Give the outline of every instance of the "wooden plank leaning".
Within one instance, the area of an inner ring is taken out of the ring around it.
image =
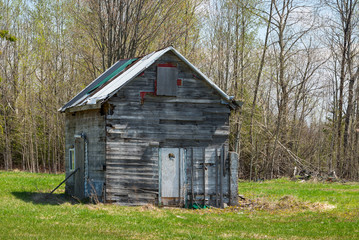
[[[69,176],[65,178],[66,179],[62,181],[58,186],[53,189],[50,193],[51,194],[54,192],[64,183],[73,175],[81,168],[77,168],[76,170],[72,172]]]

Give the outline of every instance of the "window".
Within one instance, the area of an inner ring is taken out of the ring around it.
[[[169,63],[167,64],[158,64],[157,69],[157,90],[156,94],[158,95],[165,96],[176,96],[177,94],[177,85],[178,71],[177,66]]]
[[[74,170],[75,168],[75,150],[74,148],[70,148],[69,151],[69,168],[70,170]]]

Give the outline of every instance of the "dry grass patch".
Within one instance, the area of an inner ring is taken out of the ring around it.
[[[254,200],[250,200],[240,201],[238,208],[241,210],[251,210],[249,211],[258,210],[278,211],[285,210],[290,210],[295,212],[308,210],[315,211],[322,211],[331,210],[337,207],[327,203],[313,202],[315,203],[303,201],[298,200],[295,196],[287,195],[282,197],[278,200],[271,201],[264,197],[258,198]]]
[[[336,206],[328,203],[314,202],[315,203],[310,202],[302,201],[295,197],[290,195],[282,196],[279,200],[271,200],[265,197],[260,197],[253,200],[251,199],[247,199],[239,202],[238,206],[230,206],[224,209],[216,208],[212,207],[207,209],[195,210],[186,210],[201,215],[212,213],[215,214],[222,214],[230,212],[236,212],[240,213],[244,211],[275,211],[279,212],[284,211],[288,212],[289,211],[293,213],[304,211],[316,211],[320,212],[325,211],[329,211],[336,208]],[[181,211],[186,211],[185,209]]]

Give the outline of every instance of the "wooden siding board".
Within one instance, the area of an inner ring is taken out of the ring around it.
[[[133,80],[107,101],[113,108],[113,115],[106,115],[106,168],[106,195],[108,201],[122,201],[121,205],[138,205],[152,201],[157,194],[146,195],[137,189],[144,189],[151,192],[158,193],[159,189],[158,160],[158,148],[162,147],[175,148],[183,148],[187,149],[185,161],[187,190],[188,195],[194,194],[194,198],[200,198],[203,193],[203,186],[205,186],[206,199],[209,204],[215,204],[216,185],[215,180],[216,167],[215,151],[227,142],[229,131],[229,115],[230,111],[228,106],[221,104],[221,97],[208,84],[201,80],[195,79],[192,71],[176,57],[172,54],[167,54],[157,62],[145,71],[144,75]],[[141,102],[140,91],[155,92],[156,67],[158,63],[171,62],[177,65],[179,70],[178,78],[182,80],[182,85],[177,87],[177,97],[169,97],[146,95]],[[227,202],[228,186],[222,186],[224,201]],[[191,147],[195,147],[193,153],[193,180],[191,176]],[[203,148],[205,148],[205,171],[203,165]],[[227,181],[225,176],[222,180],[224,185]],[[151,146],[151,142],[156,146]]]

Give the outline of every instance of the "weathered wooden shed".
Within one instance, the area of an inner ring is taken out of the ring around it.
[[[150,203],[164,205],[188,206],[192,204],[219,206],[226,204],[235,205],[238,200],[237,177],[238,159],[237,154],[228,152],[229,118],[231,110],[238,108],[239,104],[226,94],[177,51],[172,46],[157,51],[143,57],[120,60],[102,74],[59,110],[66,114],[66,152],[65,167],[67,176],[78,170],[66,183],[66,192],[79,198],[97,196],[100,201],[117,203],[123,205],[140,205]]]

